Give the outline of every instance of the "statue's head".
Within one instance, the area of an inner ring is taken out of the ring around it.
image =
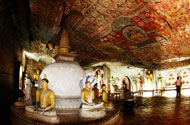
[[[39,75],[40,74],[40,70],[38,69],[36,69],[36,74]]]
[[[138,77],[140,77],[140,73],[138,73]]]
[[[94,88],[97,88],[98,86],[97,82],[94,86]]]
[[[26,72],[25,77],[28,77],[28,73],[27,74]]]
[[[87,81],[85,84],[86,89],[89,90],[91,86],[91,82]]]
[[[49,83],[48,79],[44,78],[44,80],[43,78],[41,84],[43,89],[47,89],[48,87],[48,83]]]
[[[106,90],[106,85],[104,84],[102,84],[102,90]]]

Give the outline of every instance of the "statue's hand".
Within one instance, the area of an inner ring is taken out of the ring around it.
[[[36,102],[35,106],[36,110],[39,106],[39,102]]]
[[[82,103],[85,104],[89,104],[89,102],[85,100],[83,100]]]
[[[45,111],[47,111],[51,109],[51,107],[49,106],[45,108]]]

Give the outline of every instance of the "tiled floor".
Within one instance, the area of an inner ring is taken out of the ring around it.
[[[190,125],[190,97],[182,97],[179,99],[174,97],[172,98],[157,96],[153,96],[155,97],[136,97],[136,104],[134,108],[132,109],[124,108],[122,105],[121,112],[121,124],[138,125]]]
[[[136,104],[134,108],[130,109],[123,106],[123,102],[119,102],[115,104],[121,108],[120,122],[117,122],[116,125],[120,124],[125,125],[173,125],[190,125],[190,97],[188,96],[182,96],[180,99],[173,97],[156,96],[152,97],[144,97],[136,96]],[[1,120],[0,124],[2,123],[6,125],[10,124],[9,116],[3,115],[2,117],[1,115]]]

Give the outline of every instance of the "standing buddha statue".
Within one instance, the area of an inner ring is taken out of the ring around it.
[[[163,79],[160,73],[157,79],[157,89],[163,89]]]
[[[147,87],[145,88],[150,90],[153,89],[153,72],[150,70],[149,69],[146,73],[146,76],[147,82],[145,86]]]

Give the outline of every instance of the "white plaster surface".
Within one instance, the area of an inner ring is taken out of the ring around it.
[[[64,98],[70,98],[81,97],[81,89],[79,86],[80,81],[84,76],[84,71],[81,66],[77,63],[73,62],[65,62],[63,63],[57,63],[51,64],[44,68],[40,75],[40,79],[42,79],[44,78],[44,74],[46,74],[49,81],[49,89],[53,90],[55,92],[55,96],[56,96]]]

